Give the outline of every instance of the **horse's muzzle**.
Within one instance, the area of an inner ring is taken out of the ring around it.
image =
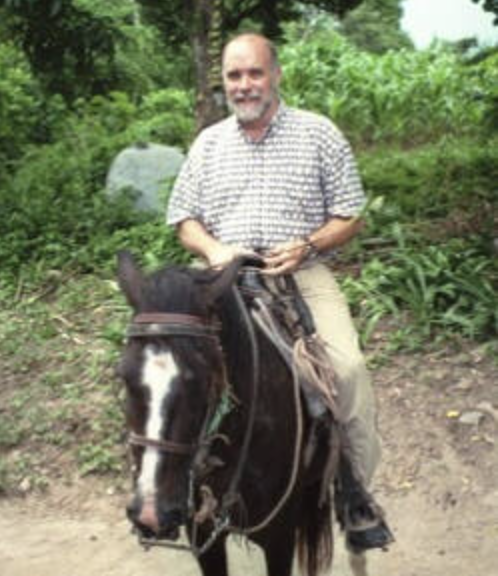
[[[186,518],[186,513],[182,508],[178,507],[163,508],[159,506],[152,500],[147,500],[143,502],[136,498],[127,508],[127,515],[139,536],[146,539],[163,540],[169,540],[174,541],[178,539],[180,535],[180,527],[185,524]]]

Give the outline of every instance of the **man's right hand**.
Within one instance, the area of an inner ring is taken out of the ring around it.
[[[253,252],[240,246],[224,244],[213,237],[206,229],[202,223],[194,219],[186,219],[178,225],[178,235],[181,242],[185,248],[205,259],[212,268],[222,268],[230,264],[235,258],[246,255],[250,256],[254,256]]]
[[[238,257],[246,255],[247,256],[254,256],[254,253],[242,247],[234,245],[229,245],[218,243],[217,245],[210,248],[206,253],[206,257],[210,266],[214,268],[223,268],[229,264]]]

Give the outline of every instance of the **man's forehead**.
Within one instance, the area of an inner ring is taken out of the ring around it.
[[[234,40],[226,46],[224,54],[223,64],[225,68],[229,68],[241,66],[263,67],[269,65],[270,61],[270,51],[263,39],[256,37],[248,37]]]

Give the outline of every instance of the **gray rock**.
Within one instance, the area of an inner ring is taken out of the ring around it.
[[[483,412],[477,411],[469,411],[463,413],[459,418],[459,423],[467,425],[472,425],[477,427],[480,423],[484,416]]]
[[[165,208],[160,192],[169,179],[173,179],[177,175],[184,160],[184,155],[176,148],[163,145],[150,144],[136,144],[121,151],[114,159],[108,173],[106,183],[106,191],[109,198],[114,198],[124,190],[131,191],[135,197],[135,209],[142,211],[164,212]]]

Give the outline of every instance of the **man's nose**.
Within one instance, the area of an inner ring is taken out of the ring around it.
[[[252,87],[251,78],[247,75],[242,75],[239,81],[239,89],[245,91],[249,91]]]

